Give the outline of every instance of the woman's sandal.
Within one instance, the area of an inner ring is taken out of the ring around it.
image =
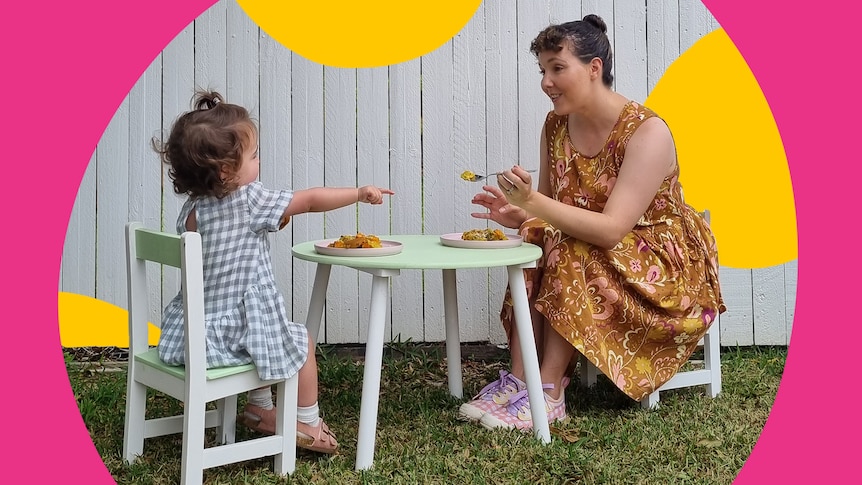
[[[297,446],[302,448],[321,453],[332,454],[337,453],[338,442],[326,423],[321,418],[317,426],[313,427],[305,423],[297,422]],[[268,410],[247,403],[241,414],[237,417],[237,421],[251,429],[260,433],[270,435],[275,434],[276,407]]]
[[[330,430],[327,424],[321,419],[319,419],[318,425],[313,427],[306,423],[297,422],[297,446],[309,450],[320,453],[333,454],[337,453],[338,443],[334,435]]]

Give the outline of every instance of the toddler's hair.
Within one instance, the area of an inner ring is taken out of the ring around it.
[[[158,138],[152,138],[153,149],[159,153],[161,161],[170,166],[169,173],[175,193],[186,194],[192,198],[210,196],[221,198],[233,192],[238,186],[235,176],[241,165],[244,151],[256,142],[257,130],[247,110],[243,107],[225,102],[221,94],[213,91],[197,91],[193,98],[193,110],[183,114],[175,121],[166,142],[162,143]]]

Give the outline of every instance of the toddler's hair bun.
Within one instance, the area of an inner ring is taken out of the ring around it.
[[[593,14],[587,14],[583,19],[583,21],[597,28],[603,33],[607,33],[607,26],[603,19],[597,15]]]
[[[217,105],[224,102],[224,99],[220,93],[213,91],[199,91],[195,94],[194,109],[197,110],[206,110],[214,108]]]

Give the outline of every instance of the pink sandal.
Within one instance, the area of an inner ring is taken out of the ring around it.
[[[337,453],[338,442],[326,423],[321,418],[317,426],[313,427],[305,423],[297,422],[297,446],[302,448],[321,453],[332,454]],[[275,434],[276,408],[274,407],[268,410],[247,403],[242,413],[237,416],[237,421],[255,431],[269,435]]]
[[[337,453],[338,443],[334,435],[330,430],[327,424],[320,418],[317,426],[313,427],[306,423],[297,422],[297,446],[311,451],[328,454],[333,454]]]
[[[242,413],[237,416],[237,421],[251,429],[260,433],[270,435],[275,434],[276,412],[276,408],[266,409],[247,403]]]

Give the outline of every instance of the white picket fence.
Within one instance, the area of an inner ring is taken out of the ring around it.
[[[469,202],[478,187],[460,180],[461,171],[492,172],[518,163],[533,168],[537,162],[539,130],[550,103],[539,87],[538,68],[528,43],[549,23],[578,19],[595,12],[606,20],[615,54],[616,91],[643,102],[671,62],[704,35],[720,27],[699,0],[485,0],[464,30],[440,48],[410,62],[372,69],[327,68],[295,55],[260,30],[233,0],[222,0],[181,31],[147,68],[118,109],[98,145],[83,178],[69,224],[62,262],[59,290],[87,295],[125,308],[126,301],[123,226],[129,219],[172,230],[181,204],[148,141],[163,134],[178,115],[188,109],[196,86],[221,91],[229,101],[249,107],[260,126],[261,180],[269,187],[290,188],[375,184],[397,192],[384,206],[361,205],[327,213],[295,216],[288,228],[271,237],[277,277],[293,319],[304,322],[314,273],[314,264],[291,259],[290,248],[295,243],[359,231],[375,234],[443,234],[483,225],[469,214],[476,209]],[[722,268],[721,283],[729,311],[721,317],[722,345],[786,345],[789,341],[796,289],[796,261],[779,266],[757,270]],[[405,271],[393,280],[386,335],[393,339],[433,342],[444,340],[441,272]],[[458,277],[462,342],[505,341],[498,317],[505,282],[503,269],[460,271]],[[321,340],[330,343],[363,343],[367,329],[370,276],[349,269],[333,267]],[[150,278],[162,281],[162,292],[151,297],[158,308],[178,291],[177,275],[168,271]]]

